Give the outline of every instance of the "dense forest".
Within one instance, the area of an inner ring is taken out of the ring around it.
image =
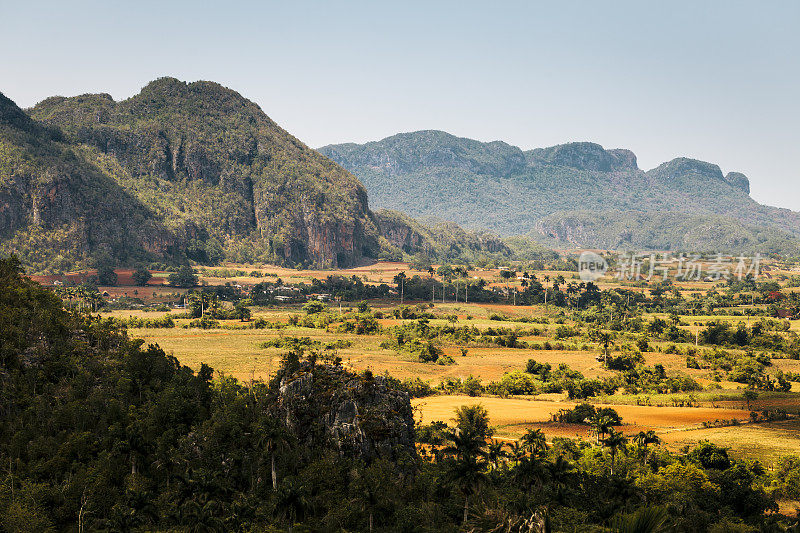
[[[776,496],[797,497],[797,463],[784,463],[779,472],[768,472],[756,461],[733,460],[725,449],[706,442],[677,456],[659,445],[658,435],[644,433],[631,441],[617,431],[614,412],[590,413],[598,435],[589,441],[554,438],[549,444],[542,432],[530,431],[518,445],[496,440],[486,411],[478,405],[461,407],[451,419],[414,426],[408,394],[397,380],[366,371],[356,374],[343,368],[340,361],[301,343],[287,343],[280,368],[271,381],[241,383],[203,366],[195,373],[159,348],[128,337],[119,322],[64,309],[60,298],[22,276],[18,259],[0,261],[0,527],[5,531],[371,531],[748,531],[748,523],[762,531],[784,531],[795,522],[776,513]]]

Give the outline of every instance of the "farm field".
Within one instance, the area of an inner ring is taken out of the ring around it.
[[[436,342],[449,364],[422,363],[417,356],[387,344],[401,328],[414,328],[418,318],[399,318],[398,294],[368,302],[370,314],[375,313],[378,330],[359,334],[340,330],[339,322],[358,315],[355,302],[326,302],[316,316],[330,316],[328,326],[306,328],[302,322],[307,315],[300,304],[252,305],[250,321],[262,320],[274,326],[258,329],[238,320],[222,319],[207,328],[192,326],[183,309],[128,308],[103,313],[103,317],[150,319],[174,315],[175,327],[128,327],[130,335],[158,345],[195,371],[204,362],[220,373],[245,381],[269,379],[278,369],[286,348],[277,346],[285,339],[305,338],[316,347],[338,343],[332,353],[349,369],[389,375],[400,380],[420,379],[439,391],[434,395],[412,400],[418,422],[450,421],[457,406],[480,404],[487,408],[498,438],[514,440],[530,429],[541,429],[550,440],[554,437],[591,438],[589,425],[553,422],[553,415],[587,400],[570,399],[567,392],[501,396],[486,390],[478,397],[470,397],[446,387],[474,378],[487,387],[512,373],[524,372],[529,359],[557,370],[561,364],[590,380],[609,380],[621,375],[601,361],[602,346],[588,335],[587,326],[573,309],[551,305],[515,305],[508,301],[484,303],[457,301],[442,301],[405,300],[404,305],[427,312],[425,322],[429,328],[468,328],[480,334],[514,331],[520,345],[511,347],[483,341],[466,343],[443,337]],[[660,394],[619,391],[587,399],[597,408],[612,407],[623,420],[619,430],[630,437],[641,431],[654,430],[673,451],[708,439],[730,448],[732,454],[769,461],[787,453],[800,452],[797,415],[800,410],[800,383],[791,381],[788,393],[760,392],[750,406],[743,397],[746,385],[729,380],[725,371],[687,367],[687,356],[709,324],[724,323],[730,328],[754,328],[764,316],[753,316],[764,304],[738,307],[738,316],[702,312],[674,317],[674,313],[649,311],[639,314],[642,323],[677,320],[688,339],[676,343],[652,335],[639,363],[648,368],[662,367],[667,375],[695,380],[701,390]],[[347,270],[335,271],[298,270],[275,267],[257,267],[259,277],[230,275],[257,269],[246,265],[228,265],[223,269],[201,268],[200,282],[207,287],[241,286],[242,290],[264,279],[289,285],[307,283],[333,276],[356,276],[366,284],[392,284],[396,274],[424,276],[403,263],[381,263]],[[769,373],[800,374],[800,360],[773,353]],[[676,291],[696,301],[721,284],[695,282],[676,285]],[[143,292],[145,297],[153,291],[183,299],[192,292],[162,285],[167,276],[153,278]],[[504,284],[497,269],[469,270],[469,275],[502,292]],[[651,287],[605,279],[597,284],[602,289],[629,290],[650,298]],[[787,411],[790,420],[750,422],[751,411]],[[642,334],[622,331],[614,334],[613,352],[635,342]],[[539,279],[561,276],[569,283],[575,272],[535,271]],[[576,328],[577,336],[560,337],[559,328]],[[798,330],[799,321],[790,321],[787,334]],[[131,292],[131,287],[115,287],[111,293]],[[518,279],[509,283],[522,291]],[[217,270],[227,275],[215,277]]]

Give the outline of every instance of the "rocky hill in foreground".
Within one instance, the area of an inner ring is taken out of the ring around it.
[[[797,252],[800,235],[800,213],[759,204],[749,196],[749,179],[737,171],[723,174],[718,165],[680,157],[649,171],[639,170],[635,155],[627,149],[607,150],[595,143],[574,143],[526,151],[499,141],[487,143],[458,137],[439,131],[422,131],[396,135],[373,143],[329,145],[318,150],[355,174],[366,186],[373,206],[398,210],[415,217],[433,215],[469,227],[509,235],[531,233],[553,245],[660,248],[692,246],[697,250],[764,251]],[[675,232],[686,232],[686,222],[690,221],[692,235],[682,240]]]

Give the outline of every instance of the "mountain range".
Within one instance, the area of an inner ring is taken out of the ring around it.
[[[374,214],[368,207],[367,192],[357,178],[282,129],[255,104],[234,91],[209,81],[188,83],[172,78],[161,78],[146,85],[139,94],[117,103],[109,94],[86,94],[74,97],[51,97],[24,111],[0,93],[0,254],[16,253],[29,271],[59,271],[108,263],[119,265],[159,262],[174,264],[190,260],[209,265],[220,261],[269,262],[296,266],[347,267],[368,258],[403,258],[422,250],[433,259],[481,254],[508,257],[512,252],[498,239],[466,232],[452,224],[428,228],[406,217]]]
[[[162,77],[146,85],[138,94],[118,102],[105,93],[49,98],[25,111],[0,93],[0,254],[15,253],[30,272],[54,272],[108,263],[116,265],[240,262],[269,262],[297,266],[344,267],[375,259],[407,260],[422,253],[430,261],[472,262],[553,257],[544,246],[755,252],[800,255],[800,213],[757,204],[749,195],[749,179],[740,173],[723,174],[717,165],[680,157],[647,172],[638,168],[635,155],[628,150],[607,150],[594,143],[576,143],[526,151],[499,141],[485,143],[431,130],[397,135],[374,143],[330,145],[314,151],[273,122],[259,106],[232,90],[207,80],[190,83]]]
[[[579,142],[525,151],[501,141],[483,142],[454,136],[445,132],[428,130],[395,135],[382,140],[363,144],[350,143],[324,146],[319,151],[353,173],[364,183],[373,206],[398,210],[415,217],[435,216],[471,228],[495,232],[502,236],[528,234],[549,245],[617,249],[630,248],[733,252],[777,252],[796,255],[800,249],[800,213],[759,204],[749,196],[750,184],[746,176],[735,171],[724,174],[716,164],[680,157],[646,172],[638,167],[635,153],[624,149],[606,149],[595,143]]]

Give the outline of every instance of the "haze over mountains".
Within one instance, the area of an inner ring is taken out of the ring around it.
[[[749,196],[749,178],[738,172],[722,173],[718,165],[680,157],[646,172],[638,168],[635,153],[622,149],[607,150],[595,143],[573,143],[526,151],[499,141],[486,143],[457,137],[441,131],[421,131],[401,134],[365,144],[343,144],[324,146],[318,150],[355,174],[366,186],[373,206],[400,210],[416,217],[433,216],[508,236],[529,233],[551,245],[708,251],[797,253],[800,233],[800,213],[759,204]]]
[[[102,262],[124,265],[152,262],[269,262],[300,266],[342,267],[377,258],[401,260],[420,253],[437,262],[541,257],[548,252],[531,240],[554,246],[800,254],[800,213],[760,205],[749,197],[748,177],[734,172],[723,175],[718,166],[681,157],[646,172],[638,168],[635,155],[627,150],[607,150],[594,143],[577,143],[526,151],[499,141],[484,143],[433,130],[397,135],[378,142],[326,146],[316,152],[278,126],[255,104],[236,92],[210,81],[189,83],[163,77],[146,85],[139,94],[118,103],[103,93],[48,98],[25,112],[0,93],[0,253],[16,253],[30,271],[56,271],[94,266]],[[485,231],[505,236],[528,234],[528,238],[503,240]]]

